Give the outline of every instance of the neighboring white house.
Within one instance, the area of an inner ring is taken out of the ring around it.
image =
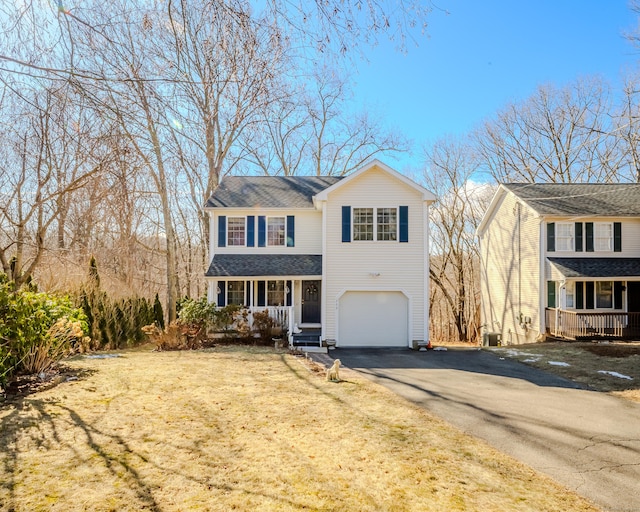
[[[267,309],[296,333],[296,339],[319,345],[335,342],[337,347],[363,347],[367,346],[412,347],[428,342],[429,252],[429,205],[436,199],[433,194],[379,161],[374,160],[346,177],[290,176],[240,176],[224,178],[204,207],[210,217],[210,264],[206,274],[209,300],[220,306],[232,303],[245,305],[253,311]]]
[[[587,338],[607,336],[622,337],[640,336],[640,184],[501,184],[495,194],[477,230],[480,241],[481,261],[481,316],[486,333],[499,333],[504,344],[534,342],[548,335],[571,338]]]

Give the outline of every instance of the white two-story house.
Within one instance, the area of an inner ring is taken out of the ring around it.
[[[477,231],[480,240],[481,258],[481,314],[485,332],[501,334],[503,343],[525,343],[542,339],[546,335],[578,339],[609,336],[622,338],[640,336],[640,184],[501,184],[497,190]]]
[[[240,303],[252,311],[268,309],[273,317],[282,319],[291,337],[321,346],[334,343],[338,347],[370,346],[415,347],[428,341],[429,253],[429,205],[436,199],[432,193],[376,159],[346,177],[292,176],[240,176],[224,178],[204,207],[210,218],[210,264],[206,273],[209,300],[220,306]]]

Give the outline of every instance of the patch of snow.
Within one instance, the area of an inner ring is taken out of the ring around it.
[[[522,360],[522,362],[527,363],[535,363],[540,361],[541,357],[538,357],[534,358],[529,358]]]
[[[441,346],[433,348],[434,351],[447,351],[447,348],[445,347],[439,347]]]
[[[624,375],[614,371],[607,371],[601,370],[597,372],[601,374],[606,374],[612,376],[623,379],[632,380],[633,380],[633,378],[629,376]]]
[[[538,355],[537,354],[519,350],[513,349],[503,349],[503,352],[509,357],[542,357]]]
[[[547,362],[551,365],[557,366],[568,367],[571,365],[565,362],[551,361]]]

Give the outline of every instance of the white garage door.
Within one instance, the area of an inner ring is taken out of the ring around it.
[[[357,346],[366,347],[408,347],[408,299],[403,293],[392,291],[348,291],[341,296],[339,300],[338,331],[338,347],[353,347]]]

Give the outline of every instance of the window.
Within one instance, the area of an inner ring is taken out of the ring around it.
[[[609,281],[597,281],[596,284],[596,308],[613,308],[613,282]]]
[[[556,223],[555,243],[555,247],[556,251],[574,251],[574,223]]]
[[[373,240],[374,223],[373,208],[353,208],[353,237],[354,241]]]
[[[565,287],[565,291],[566,305],[567,308],[574,308],[575,306],[575,283],[573,282],[568,282]]]
[[[397,212],[396,208],[377,208],[377,240],[382,241],[393,241],[397,240]]]
[[[267,221],[267,240],[269,246],[281,246],[285,245],[285,217],[269,217]]]
[[[613,223],[594,223],[594,247],[596,251],[613,251]]]
[[[229,217],[227,221],[227,246],[245,246],[245,217]]]
[[[285,303],[285,285],[284,281],[267,281],[267,306],[283,306]]]
[[[398,237],[398,208],[353,208],[353,241],[397,241]]]
[[[244,286],[244,281],[228,281],[227,286],[227,304],[245,305]]]

